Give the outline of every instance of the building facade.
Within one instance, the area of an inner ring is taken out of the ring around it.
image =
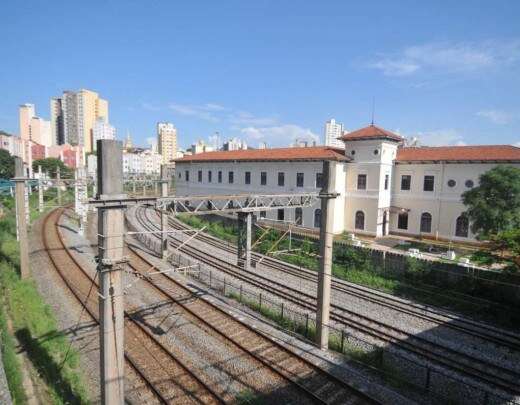
[[[22,140],[34,142],[46,146],[51,146],[53,143],[51,131],[51,123],[48,121],[36,116],[34,104],[24,104],[19,106],[19,115],[20,137]]]
[[[479,176],[497,165],[505,164],[520,167],[520,148],[508,145],[436,147],[404,147],[401,136],[370,124],[370,126],[341,136],[346,148],[316,147],[290,148],[204,153],[184,157],[176,161],[176,182],[178,195],[199,195],[245,193],[258,194],[318,192],[321,187],[320,180],[323,160],[337,160],[334,188],[339,195],[335,201],[334,233],[348,232],[378,237],[390,234],[468,242],[475,242],[461,197],[463,192],[477,185]],[[268,212],[267,218],[295,222],[309,228],[318,227],[321,213],[317,205],[302,211]]]
[[[65,91],[61,97],[56,97],[51,100],[51,121],[52,135],[58,144],[67,144],[84,147],[86,152],[93,152],[93,130],[96,120],[102,118],[109,123],[108,102],[100,98],[97,93],[86,89],[82,89],[77,92],[69,91]]]
[[[162,155],[155,153],[151,150],[141,150],[139,151],[123,151],[123,173],[126,175],[157,175],[160,173],[160,169],[163,159]]]
[[[157,124],[157,138],[158,152],[162,157],[164,164],[168,164],[177,157],[177,130],[172,123],[165,122],[161,122]]]
[[[96,150],[96,144],[98,140],[115,140],[116,136],[116,129],[111,125],[107,122],[105,117],[101,117],[96,120],[93,127],[93,150]]]
[[[239,150],[248,149],[247,143],[243,140],[238,138],[231,138],[226,142],[224,143],[222,148],[224,151],[228,151]]]
[[[324,132],[325,141],[325,145],[328,146],[340,148],[344,148],[344,144],[339,138],[343,135],[344,131],[343,124],[336,122],[334,118],[325,123]]]

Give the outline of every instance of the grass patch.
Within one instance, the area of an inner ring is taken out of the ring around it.
[[[32,280],[21,280],[19,276],[19,251],[15,236],[15,222],[13,214],[9,214],[0,221],[0,293],[3,299],[1,310],[2,315],[0,325],[2,337],[7,336],[3,341],[2,351],[4,355],[3,362],[7,373],[10,391],[17,404],[26,402],[21,383],[22,375],[14,350],[14,338],[10,336],[5,326],[7,317],[11,320],[13,331],[20,344],[45,384],[47,392],[53,404],[84,404],[89,403],[87,392],[79,366],[79,356],[76,350],[70,346],[68,338],[59,331],[58,325],[50,307],[44,301]],[[8,206],[9,202],[3,205]]]
[[[14,404],[24,404],[27,399],[23,387],[23,376],[21,366],[16,353],[16,345],[14,339],[9,333],[6,319],[2,311],[0,313],[0,340],[1,344],[2,360],[7,381],[11,396]]]

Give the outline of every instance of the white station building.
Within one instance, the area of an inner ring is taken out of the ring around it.
[[[520,168],[520,148],[509,145],[457,146],[441,147],[403,147],[403,137],[373,125],[345,134],[341,137],[346,149],[323,146],[207,152],[176,159],[176,195],[282,194],[316,192],[321,189],[322,164],[324,160],[336,160],[335,192],[340,195],[335,200],[333,233],[347,232],[380,237],[388,234],[427,237],[447,240],[474,242],[475,238],[471,231],[461,198],[463,192],[477,185],[479,176],[497,165],[512,165]],[[261,212],[260,216],[276,220],[291,221],[308,228],[316,228],[320,226],[321,214],[319,203],[309,208]]]

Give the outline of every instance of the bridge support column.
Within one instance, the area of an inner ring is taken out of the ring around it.
[[[252,215],[250,212],[238,212],[238,251],[237,264],[245,270],[249,270],[251,266],[251,249]]]
[[[19,157],[15,157],[15,178],[12,179],[15,183],[15,200],[16,208],[17,230],[17,234],[20,246],[20,275],[22,279],[29,277],[29,254],[27,232],[27,220],[26,191],[26,179],[24,172],[22,159]]]
[[[335,186],[335,177],[336,163],[331,161],[325,161],[323,165],[323,187],[320,193],[321,205],[320,247],[320,258],[318,278],[318,302],[316,318],[317,336],[316,344],[322,349],[328,349],[330,313],[331,289],[331,277],[333,238],[334,208],[334,200],[338,194],[334,192]]]
[[[101,400],[103,404],[124,405],[124,306],[122,280],[124,262],[123,251],[124,235],[123,206],[119,205],[108,207],[98,207],[98,252],[100,332]],[[120,142],[112,140],[97,140],[98,181],[99,193],[98,200],[108,199],[127,198],[123,191],[122,154]]]

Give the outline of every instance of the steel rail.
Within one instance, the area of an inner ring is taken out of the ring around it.
[[[56,234],[57,239],[62,247],[61,252],[66,253],[68,257],[85,278],[96,286],[98,285],[80,264],[67,247],[62,236],[56,227],[59,220],[65,209],[57,209],[49,213],[44,219],[43,236],[44,246],[53,265],[66,285],[76,298],[82,305],[96,323],[100,324],[95,314],[81,298],[78,292],[63,272],[52,253],[47,239],[49,227],[48,223],[53,216],[57,217],[52,225]],[[125,311],[125,318],[131,321],[131,325],[136,327],[147,336],[150,340],[155,345],[172,360],[173,364],[177,365],[200,385],[219,403],[226,403],[223,399],[208,386],[174,355],[148,331],[136,321]],[[146,372],[139,367],[133,358],[133,356],[125,351],[125,358],[131,366],[144,381],[157,398],[163,403],[167,404],[171,403],[150,380],[146,375]]]
[[[520,373],[480,360],[475,361],[473,357],[449,348],[438,345],[399,329],[332,304],[331,319],[386,343],[391,343],[409,352],[426,358],[433,363],[470,376],[482,383],[492,384],[494,388],[498,387],[513,395],[520,394],[520,388],[517,383],[520,379]],[[245,270],[239,267],[192,246],[185,246],[184,252],[189,255],[223,272],[279,297],[311,311],[316,311],[315,297],[263,276]],[[136,217],[143,227],[157,226],[148,218],[146,207],[139,207],[137,212],[144,212],[145,222],[142,218]],[[171,234],[170,243],[176,247],[175,237]],[[511,378],[504,378],[498,374],[506,375]],[[343,314],[337,314],[338,310]]]

